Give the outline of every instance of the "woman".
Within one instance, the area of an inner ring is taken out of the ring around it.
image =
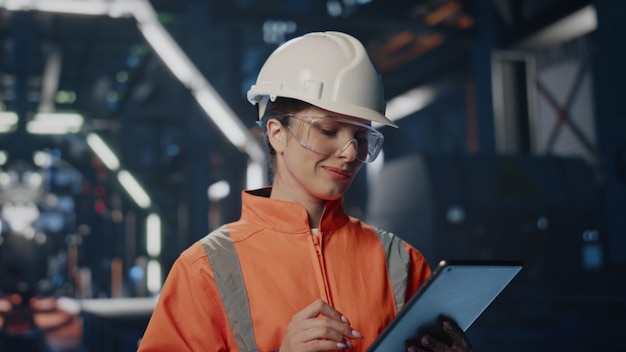
[[[374,228],[346,214],[342,206],[343,196],[363,164],[374,160],[382,147],[383,135],[370,125],[374,122],[396,126],[385,117],[382,83],[360,42],[348,35],[336,32],[308,34],[285,43],[269,57],[248,94],[249,101],[258,106],[260,121],[266,134],[271,166],[274,173],[272,186],[242,193],[242,214],[240,220],[224,225],[187,249],[173,265],[141,344],[139,351],[319,351],[351,349],[355,351],[365,351],[430,274],[428,264],[417,250],[393,235]],[[417,351],[467,351],[464,334],[449,321],[444,324],[454,343],[450,347],[428,335],[407,348]]]

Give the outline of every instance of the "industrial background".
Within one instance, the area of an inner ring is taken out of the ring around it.
[[[626,98],[626,1],[617,0],[117,0],[0,0],[0,351],[50,351],[61,352],[134,351],[148,321],[154,299],[172,263],[184,249],[222,223],[238,219],[241,189],[267,184],[254,108],[244,98],[266,57],[283,41],[313,31],[340,30],[361,39],[384,80],[389,115],[401,128],[380,127],[385,136],[382,161],[363,170],[344,200],[350,214],[398,234],[422,251],[432,266],[442,259],[522,259],[526,267],[467,332],[477,351],[604,351],[621,349],[626,309]]]

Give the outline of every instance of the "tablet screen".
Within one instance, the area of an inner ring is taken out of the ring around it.
[[[438,336],[437,328],[441,317],[446,317],[456,322],[460,328],[466,331],[479,316],[521,270],[523,264],[518,261],[441,261],[429,278],[400,311],[396,317],[369,348],[367,352],[375,352],[406,351],[405,341],[414,338],[418,335],[418,331],[430,333],[445,340],[445,336]]]

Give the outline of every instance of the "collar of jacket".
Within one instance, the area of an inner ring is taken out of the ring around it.
[[[308,220],[308,215],[305,208],[299,204],[280,200],[270,199],[271,187],[259,188],[261,189],[242,191],[242,211],[241,220],[252,222],[273,230],[278,232],[298,234],[311,232]],[[326,202],[324,211],[319,226],[320,231],[330,231],[342,226],[349,221],[349,217],[345,212],[343,208],[343,198]]]

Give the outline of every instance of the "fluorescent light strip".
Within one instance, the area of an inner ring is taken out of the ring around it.
[[[531,48],[541,46],[546,46],[553,45],[557,43],[565,42],[584,35],[597,29],[597,14],[594,5],[588,5],[583,8],[557,21],[541,30],[536,34],[522,41],[517,47],[520,48]]]
[[[396,121],[422,109],[433,101],[436,95],[434,89],[430,88],[420,87],[408,91],[405,93],[391,100],[387,104],[386,113],[387,117],[393,121]]]
[[[34,117],[34,121],[38,121],[42,123],[56,124],[71,127],[81,127],[84,121],[83,115],[76,113],[37,113]]]
[[[106,3],[101,1],[83,1],[61,0],[52,1],[26,0],[7,0],[0,3],[8,9],[13,11],[18,10],[34,10],[50,12],[73,14],[96,15],[103,15],[108,13],[108,7]]]
[[[262,162],[265,158],[263,149],[245,126],[206,79],[160,23],[152,6],[148,4],[144,6],[136,6],[134,13],[140,30],[148,42],[170,70],[190,90],[201,107],[230,142],[239,149],[248,154],[251,159]]]
[[[147,216],[146,222],[146,248],[147,252],[150,257],[158,257],[161,253],[161,240],[162,242],[161,233],[161,218],[156,213],[152,213]]]
[[[139,207],[146,209],[151,206],[151,199],[145,191],[132,175],[128,171],[124,170],[120,170],[117,175],[120,183],[129,195],[135,202]]]
[[[18,122],[19,118],[17,114],[13,112],[0,111],[0,133],[5,133],[10,132],[14,129]]]
[[[130,8],[136,0],[113,1],[99,0],[0,0],[0,5],[11,11],[29,10],[33,10],[56,13],[60,13],[82,15],[108,15],[112,17],[118,17],[129,14],[128,8]]]
[[[19,119],[17,114],[14,112],[12,112],[0,111],[0,124],[5,125],[13,125],[17,123]]]
[[[158,16],[148,0],[117,0],[105,1],[91,0],[0,0],[0,5],[10,10],[36,10],[53,12],[92,15],[108,15],[114,17],[123,14],[132,14],[137,21],[140,30],[148,42],[170,70],[186,87],[190,89],[201,107],[230,142],[252,159],[262,164],[264,163],[264,149],[214,89],[158,20]]]
[[[147,281],[147,288],[151,293],[156,294],[161,290],[162,286],[162,271],[160,263],[156,260],[153,259],[148,262],[146,271]]]
[[[193,91],[192,93],[200,105],[208,114],[209,110],[214,121],[230,141],[234,145],[241,148],[246,144],[247,136],[247,132],[243,129],[239,120],[232,119],[229,112],[225,109],[225,103],[218,98],[215,92],[208,89],[206,86],[205,89]]]
[[[86,141],[89,146],[96,155],[104,164],[109,170],[113,171],[117,171],[120,166],[119,160],[113,151],[109,147],[101,138],[100,136],[94,133],[89,133],[86,138]]]
[[[191,62],[174,40],[167,32],[163,26],[155,19],[146,23],[139,23],[139,28],[147,41],[181,83],[190,89],[194,87],[194,82],[200,74],[195,68]]]
[[[71,133],[76,133],[81,130],[84,120],[82,115],[74,113],[39,113],[35,115],[34,119],[28,122],[26,128],[29,133],[36,134],[55,134],[55,135]]]
[[[56,125],[45,122],[35,121],[28,121],[26,128],[27,132],[31,134],[44,135],[61,135],[80,132],[80,128],[75,127],[71,127],[60,125]]]
[[[82,127],[84,119],[83,119],[82,115],[74,113],[39,113],[35,115],[34,119],[28,122],[26,128],[27,132],[34,134],[51,134],[55,135],[71,133],[76,133],[80,131]]]
[[[256,189],[262,187],[265,183],[266,176],[265,173],[265,169],[264,164],[259,163],[253,160],[250,160],[247,165],[246,180],[246,189]]]

